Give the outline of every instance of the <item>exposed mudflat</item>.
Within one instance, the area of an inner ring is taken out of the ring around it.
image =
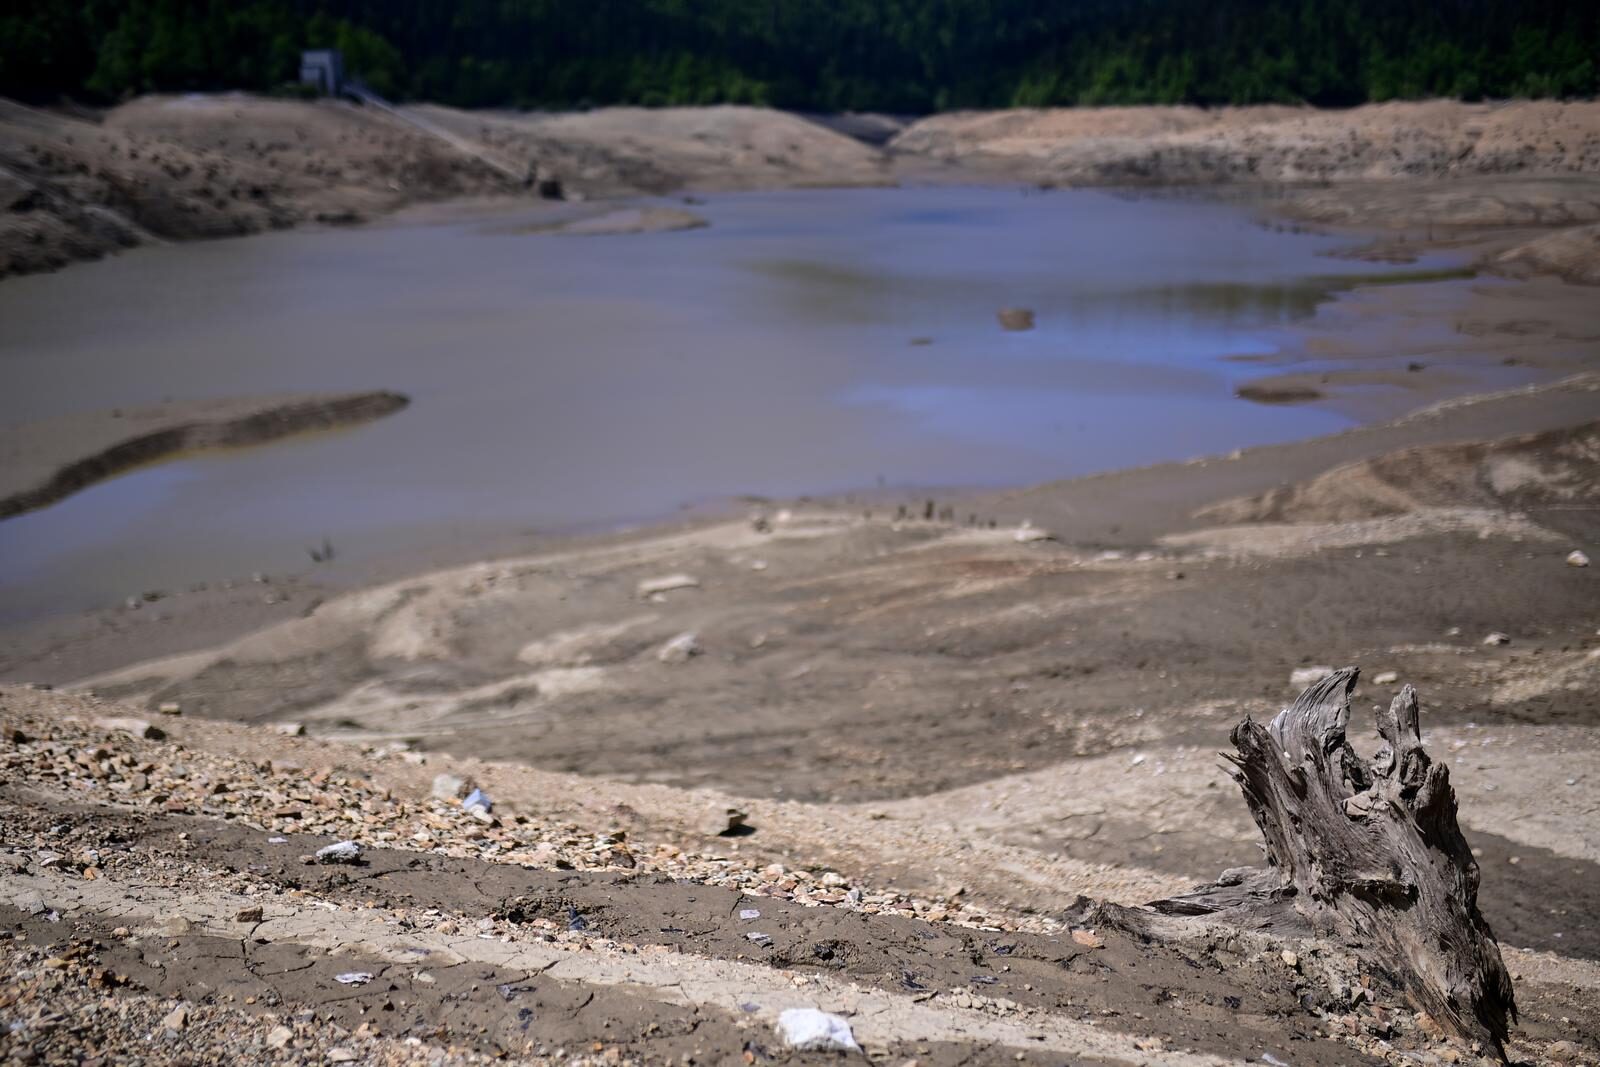
[[[51,504],[98,481],[114,477],[140,465],[160,462],[178,455],[212,449],[246,447],[294,435],[354,425],[391,414],[407,406],[407,398],[389,391],[337,395],[276,397],[173,403],[71,416],[0,427],[0,519]]]

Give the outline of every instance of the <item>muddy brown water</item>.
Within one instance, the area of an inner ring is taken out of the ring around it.
[[[0,619],[11,621],[114,603],[139,591],[307,567],[306,545],[329,539],[345,557],[371,557],[492,531],[598,528],[736,494],[792,495],[873,486],[1013,485],[1332,432],[1350,421],[1325,409],[1247,404],[1233,390],[1260,369],[1227,357],[1278,352],[1352,280],[1373,276],[1374,266],[1331,257],[1336,238],[1268,232],[1244,205],[1078,191],[1031,195],[1017,189],[944,187],[720,195],[692,207],[712,224],[698,231],[604,237],[514,233],[529,215],[301,232],[143,250],[65,272],[8,281],[0,290],[0,420],[11,423],[171,399],[384,388],[409,394],[412,408],[378,424],[252,450],[185,458],[127,474],[38,513],[0,523]],[[1009,334],[995,320],[1002,306],[1032,307],[1038,328]]]

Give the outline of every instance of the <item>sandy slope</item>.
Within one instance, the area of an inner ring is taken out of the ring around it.
[[[1311,181],[1517,173],[1576,174],[1600,172],[1600,104],[1539,102],[1472,105],[1448,101],[1371,105],[1340,111],[1277,107],[1199,109],[1188,107],[1030,110],[956,113],[931,117],[912,124],[890,143],[893,150],[988,166],[1046,181],[1119,183],[1145,181],[1176,183],[1226,180]]]

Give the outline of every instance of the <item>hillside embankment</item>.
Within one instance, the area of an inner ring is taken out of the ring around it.
[[[860,185],[929,180],[1020,181],[1043,185],[1291,187],[1286,212],[1330,224],[1477,231],[1487,227],[1517,238],[1498,261],[1507,271],[1555,273],[1579,282],[1594,277],[1594,240],[1580,233],[1517,249],[1551,229],[1600,221],[1600,103],[1465,104],[1446,101],[1373,105],[1339,111],[1284,107],[1198,109],[1174,107],[1031,110],[936,115],[904,126],[876,115],[868,139],[839,132],[855,127],[758,108],[610,108],[571,114],[479,112],[419,104],[394,113],[337,101],[302,102],[223,94],[144,97],[106,111],[30,109],[0,100],[0,275],[46,270],[154,241],[241,235],[298,224],[355,224],[412,204],[470,197],[583,199],[657,195],[681,191]],[[1348,195],[1318,189],[1330,183],[1362,190]]]

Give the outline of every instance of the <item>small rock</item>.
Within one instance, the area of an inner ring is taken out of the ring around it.
[[[363,852],[362,846],[356,842],[347,840],[326,846],[318,850],[315,854],[316,863],[327,864],[355,864],[359,862]]]
[[[1556,1063],[1568,1063],[1576,1061],[1579,1056],[1579,1051],[1574,1042],[1562,1040],[1552,1043],[1546,1050],[1546,1059]]]
[[[657,657],[661,662],[671,664],[684,663],[703,652],[696,633],[692,632],[685,632],[674,637],[664,644],[657,652]]]
[[[1574,567],[1581,568],[1590,566],[1590,560],[1588,556],[1580,550],[1573,550],[1565,559],[1566,565]]]
[[[431,791],[432,796],[438,799],[449,801],[458,801],[468,793],[468,785],[462,778],[446,773],[441,773],[433,779]]]
[[[746,821],[748,817],[746,812],[735,807],[717,806],[709,810],[699,824],[700,832],[708,836],[737,836],[747,831]]]
[[[236,913],[235,921],[242,923],[261,923],[264,918],[264,912],[262,906],[256,905],[243,908]]]
[[[698,588],[700,584],[697,578],[681,573],[640,581],[637,587],[637,594],[641,599],[672,591],[690,588]]]
[[[163,740],[166,735],[162,730],[146,720],[130,717],[109,717],[95,720],[96,726],[103,730],[127,733],[137,738],[152,740]]]
[[[306,732],[304,724],[296,722],[284,722],[275,724],[273,727],[274,732],[280,735],[294,737],[304,736]]]
[[[182,708],[180,704],[176,702],[163,702],[158,707],[158,712],[163,715],[172,716],[180,716],[182,713]]]
[[[1507,634],[1500,632],[1491,632],[1483,639],[1482,644],[1486,646],[1503,646],[1511,643],[1511,639]]]
[[[1079,928],[1071,931],[1071,936],[1074,942],[1083,947],[1092,949],[1102,947],[1103,943],[1093,931]]]
[[[293,1038],[293,1031],[286,1026],[279,1025],[269,1032],[266,1038],[266,1043],[270,1048],[281,1049],[286,1047]]]
[[[1373,680],[1374,684],[1381,685],[1388,685],[1393,684],[1398,681],[1398,672],[1391,670],[1380,672],[1374,675]]]
[[[1298,968],[1299,962],[1299,956],[1294,952],[1289,950],[1285,950],[1280,953],[1280,957],[1285,965],[1291,968]]]
[[[1035,314],[1032,309],[1017,307],[1001,308],[997,313],[997,319],[1004,330],[1011,331],[1025,331],[1033,329],[1035,324]]]
[[[1334,667],[1320,665],[1296,669],[1291,672],[1290,679],[1290,685],[1297,687],[1308,687],[1328,677],[1334,673]]]
[[[180,1005],[162,1019],[162,1024],[165,1029],[180,1032],[186,1028],[188,1020],[188,1011],[186,1007]]]
[[[815,1009],[787,1009],[780,1014],[776,1029],[786,1045],[793,1049],[811,1051],[860,1051],[848,1023],[844,1018]]]
[[[336,1047],[329,1050],[326,1057],[328,1062],[333,1063],[347,1063],[354,1062],[360,1057],[352,1050],[340,1047]]]

